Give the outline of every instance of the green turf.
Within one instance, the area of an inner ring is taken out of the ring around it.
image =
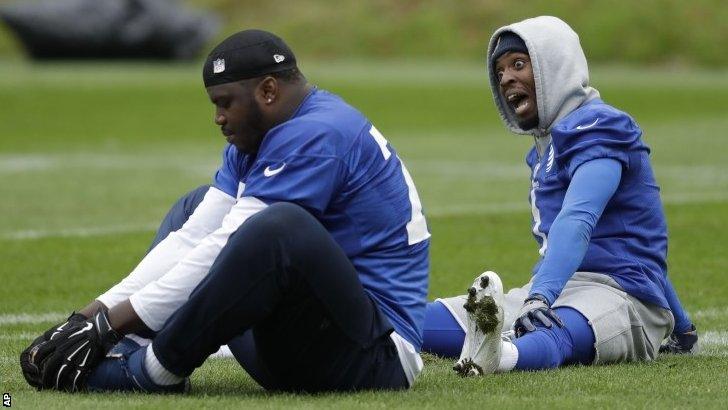
[[[182,398],[135,395],[70,395],[32,392],[21,377],[16,357],[25,345],[63,313],[78,308],[126,275],[143,254],[153,234],[153,227],[180,194],[209,180],[217,164],[223,141],[212,121],[212,109],[201,86],[198,66],[112,65],[104,64],[31,66],[8,62],[0,64],[0,220],[0,249],[2,292],[0,301],[0,393],[11,392],[16,407],[195,407],[441,407],[544,406],[569,407],[724,407],[728,380],[728,303],[727,256],[724,244],[728,242],[728,153],[722,140],[728,121],[724,116],[724,101],[728,100],[728,75],[720,72],[649,72],[619,68],[596,68],[591,78],[606,100],[627,110],[640,122],[653,152],[655,172],[663,190],[670,231],[669,273],[700,329],[705,343],[700,357],[663,357],[655,363],[588,368],[576,367],[541,373],[516,373],[463,381],[450,372],[450,361],[427,356],[425,371],[411,392],[305,396],[265,393],[228,359],[211,360],[192,376],[193,393]],[[310,80],[345,97],[367,114],[403,157],[417,185],[433,232],[430,297],[462,293],[476,274],[488,268],[500,273],[507,288],[524,283],[538,253],[529,232],[528,171],[522,162],[530,138],[508,135],[496,117],[481,67],[428,62],[340,63],[302,65]]]

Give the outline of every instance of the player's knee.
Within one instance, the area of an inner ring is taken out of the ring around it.
[[[241,228],[250,229],[255,231],[260,239],[271,241],[282,238],[292,238],[300,234],[304,236],[308,226],[318,223],[311,214],[301,207],[295,204],[287,202],[279,202],[271,205],[249,219]]]
[[[305,209],[298,205],[290,202],[278,202],[269,206],[265,211],[269,218],[273,218],[280,223],[289,225],[300,220],[306,220],[313,217]]]
[[[289,202],[279,202],[271,205],[262,212],[261,219],[265,219],[264,223],[286,230],[304,225],[314,218],[313,216],[300,206]]]

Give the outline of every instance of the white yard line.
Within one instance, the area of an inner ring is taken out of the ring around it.
[[[728,356],[728,331],[707,331],[700,334],[700,355],[709,356]],[[39,336],[39,333],[27,332],[20,332],[22,333],[6,334],[0,335],[0,341],[30,341]],[[224,345],[216,352],[209,357],[216,358],[232,358],[233,355],[228,346]]]
[[[24,341],[29,342],[33,340],[40,335],[40,333],[23,331],[24,332],[15,333],[9,332],[11,333],[0,334],[0,342],[7,341],[13,342],[18,341]],[[223,345],[217,352],[209,356],[212,358],[220,358],[225,359],[234,358],[234,357],[230,349],[227,345]],[[145,343],[141,343],[143,346],[149,343],[148,339],[141,339],[147,342]],[[63,319],[57,319],[59,321]]]
[[[123,154],[107,154],[80,153],[76,154],[38,154],[0,155],[0,173],[13,173],[39,171],[52,171],[74,169],[118,169],[125,170],[146,169],[209,168],[213,170],[218,164],[214,161],[201,161],[200,157],[184,156],[178,156],[171,158],[160,155],[153,155],[143,154],[139,155]]]
[[[44,313],[28,313],[6,314],[0,315],[0,326],[4,326],[22,324],[35,324],[60,321],[68,316],[69,312],[46,312]],[[690,313],[692,318],[698,320],[708,320],[721,318],[725,318],[728,314],[728,306],[724,307],[716,307],[698,310]]]
[[[0,234],[0,239],[7,240],[28,240],[55,237],[93,237],[102,236],[125,233],[153,231],[157,229],[160,223],[146,223],[148,224],[110,226],[69,228],[54,230],[26,230],[12,231]]]
[[[40,335],[38,334],[40,333],[22,332],[23,333],[9,334],[4,334],[0,335],[0,341],[7,341],[26,340],[31,341]]]
[[[58,322],[68,317],[69,313],[67,312],[48,312],[44,313],[34,313],[4,314],[0,315],[0,326],[24,324],[34,324],[54,322]]]
[[[150,169],[163,170],[167,169],[200,170],[211,173],[219,166],[217,156],[206,156],[202,157],[198,154],[188,152],[180,153],[172,157],[153,152],[141,153],[105,153],[81,152],[76,153],[0,154],[0,173],[50,172],[73,169],[107,169],[130,170]],[[525,164],[518,162],[493,162],[473,160],[424,159],[412,158],[405,162],[414,175],[434,175],[443,177],[476,178],[507,180],[516,179],[528,182],[529,171]],[[705,184],[725,183],[728,179],[727,167],[722,164],[690,165],[673,164],[671,165],[657,165],[654,170],[659,181],[663,186],[666,181],[680,181]]]
[[[700,350],[699,354],[707,356],[717,356],[728,357],[728,331],[706,331],[699,335],[699,344]]]
[[[0,327],[5,326],[24,324],[39,324],[60,322],[69,314],[61,312],[6,314],[0,315]],[[728,331],[704,331],[700,333],[700,354],[706,356],[715,356],[728,357]],[[724,317],[728,312],[728,307],[716,307],[695,311],[692,315],[694,319],[707,320],[714,318]],[[34,333],[25,331],[15,332],[4,331],[0,337],[0,341],[10,341],[31,340],[38,335]],[[231,358],[232,354],[227,346],[223,346],[215,353],[210,357],[221,358]]]

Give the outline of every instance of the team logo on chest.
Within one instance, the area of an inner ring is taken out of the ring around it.
[[[553,145],[550,145],[545,171],[546,173],[550,172],[553,166],[554,162],[554,150]]]

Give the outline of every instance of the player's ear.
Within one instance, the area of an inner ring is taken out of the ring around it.
[[[277,81],[274,77],[270,76],[266,76],[258,85],[255,91],[256,99],[258,99],[260,104],[269,105],[275,102],[278,97],[279,89],[279,85]]]

